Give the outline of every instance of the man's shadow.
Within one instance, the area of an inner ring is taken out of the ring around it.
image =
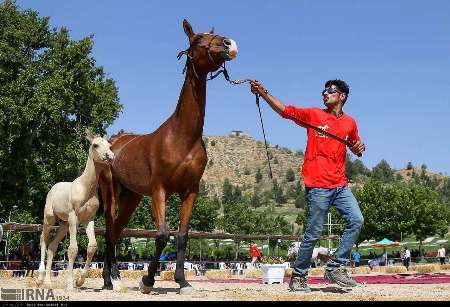
[[[326,286],[328,287],[320,288],[311,288],[311,292],[319,292],[330,293],[345,294],[350,292],[353,290],[334,286]]]
[[[172,293],[178,293],[180,289],[176,288],[153,288],[151,292],[150,291],[150,295],[156,295]],[[112,291],[110,290],[105,290],[101,288],[83,287],[82,287],[77,288],[81,291],[89,292],[93,292]],[[130,291],[138,291],[140,294],[140,290],[139,287],[127,287],[127,292]]]
[[[152,295],[156,295],[172,293],[179,293],[179,288],[152,288],[151,292],[148,294]],[[140,294],[140,290],[139,287],[129,287],[128,289],[132,291],[138,291]]]

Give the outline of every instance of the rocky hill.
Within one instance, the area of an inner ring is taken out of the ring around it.
[[[264,143],[256,140],[241,131],[235,131],[227,136],[204,136],[204,141],[206,146],[208,157],[208,163],[206,169],[202,178],[207,185],[209,195],[216,195],[220,197],[222,194],[222,187],[225,177],[229,179],[231,184],[240,188],[244,194],[252,194],[254,187],[259,186],[261,190],[270,189],[272,185],[269,176],[269,169],[267,161],[267,156]],[[285,191],[288,186],[294,186],[300,178],[301,167],[303,160],[303,153],[299,152],[295,152],[287,148],[281,148],[277,145],[268,145],[270,160],[273,176]],[[292,170],[296,179],[288,181],[286,174],[288,170]],[[262,176],[261,181],[257,183],[256,175],[259,171]]]
[[[262,191],[271,189],[273,183],[269,178],[269,171],[264,143],[256,140],[247,134],[241,131],[233,131],[227,136],[203,136],[206,147],[208,156],[208,163],[202,178],[207,185],[209,195],[221,196],[223,183],[227,177],[231,184],[240,188],[244,194],[252,194],[255,187],[257,187]],[[303,184],[301,176],[301,167],[303,163],[303,153],[280,147],[277,145],[268,144],[272,171],[274,177],[285,192],[296,185],[299,180]],[[447,176],[433,173],[423,168],[410,167],[405,169],[395,170],[394,176],[401,176],[404,181],[408,182],[424,173],[432,180],[435,180],[440,186]],[[295,176],[295,180],[287,180],[287,175],[288,170],[292,170]],[[257,183],[256,176],[259,170],[262,175],[261,181]],[[287,203],[292,203],[293,199],[288,199]],[[350,186],[357,184],[362,184],[361,183],[351,183]]]

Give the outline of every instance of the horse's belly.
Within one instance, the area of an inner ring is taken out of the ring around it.
[[[143,195],[148,194],[152,170],[148,163],[145,159],[140,159],[135,157],[134,159],[129,159],[123,158],[119,154],[119,159],[113,163],[112,171],[113,175],[123,186],[132,191]]]

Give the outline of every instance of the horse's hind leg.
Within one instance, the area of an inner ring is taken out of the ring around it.
[[[61,224],[56,233],[53,239],[50,243],[48,247],[47,256],[47,262],[45,278],[45,283],[46,287],[51,287],[51,272],[53,257],[57,250],[57,248],[60,242],[64,237],[67,232],[68,228],[67,222],[61,222]]]
[[[139,285],[140,291],[145,294],[150,293],[155,281],[154,277],[156,273],[162,251],[167,244],[169,238],[169,234],[166,229],[165,218],[165,199],[166,193],[162,188],[158,190],[155,190],[152,194],[152,206],[153,216],[156,224],[158,228],[158,232],[155,239],[155,252],[154,257],[151,262],[148,268],[148,276],[143,276]]]
[[[143,196],[132,192],[122,187],[119,200],[120,206],[119,214],[118,215],[114,222],[113,237],[112,235],[113,240],[110,241],[111,246],[115,248],[118,239],[123,230],[129,222],[132,214],[138,205]],[[111,253],[111,276],[114,290],[120,290],[124,287],[120,281],[120,273],[117,266],[116,257],[115,253]]]
[[[188,239],[189,222],[191,215],[194,203],[197,197],[197,192],[192,192],[183,197],[181,206],[180,211],[180,223],[179,230],[177,236],[177,259],[175,275],[175,281],[179,284],[180,288],[180,294],[186,294],[191,293],[193,289],[191,285],[185,280],[184,267],[185,255]]]
[[[49,235],[51,228],[55,221],[55,219],[54,215],[45,215],[45,212],[44,215],[43,227],[40,239],[41,253],[41,258],[40,265],[38,270],[39,274],[37,281],[37,285],[39,286],[44,282],[45,272],[46,272],[45,267],[45,258],[49,236]]]
[[[112,290],[113,286],[111,279],[112,256],[115,255],[115,250],[114,227],[116,212],[116,207],[117,191],[112,180],[112,176],[110,171],[106,172],[102,172],[99,178],[99,184],[102,195],[101,197],[103,206],[106,225],[105,239],[104,262],[102,273],[102,275],[104,282],[103,289]]]
[[[90,264],[93,257],[97,248],[97,244],[95,236],[94,225],[94,221],[90,221],[87,226],[86,229],[86,233],[88,237],[89,240],[87,250],[87,254],[86,261],[83,271],[82,269],[81,275],[77,278],[76,285],[77,287],[81,287],[83,284],[88,274],[90,268]]]

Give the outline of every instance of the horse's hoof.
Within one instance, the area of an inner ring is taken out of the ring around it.
[[[185,286],[187,287],[180,288],[180,294],[183,295],[191,294],[194,290],[192,286]]]
[[[41,287],[48,289],[52,289],[53,287],[52,288],[52,283],[50,282],[44,282],[43,286]]]
[[[102,286],[102,290],[113,290],[113,285],[112,284],[110,285],[106,285]]]
[[[81,277],[77,279],[76,282],[76,287],[80,287],[84,284],[85,280],[85,278],[81,278]]]
[[[114,291],[118,292],[122,292],[127,290],[127,289],[123,284],[121,280],[122,279],[112,279],[113,289]]]
[[[151,292],[152,288],[153,287],[145,286],[142,281],[143,280],[140,280],[139,285],[139,289],[141,292],[141,293],[145,294],[149,294]]]
[[[78,290],[79,289],[72,287],[74,286],[67,286],[66,291],[71,292],[77,292]]]

